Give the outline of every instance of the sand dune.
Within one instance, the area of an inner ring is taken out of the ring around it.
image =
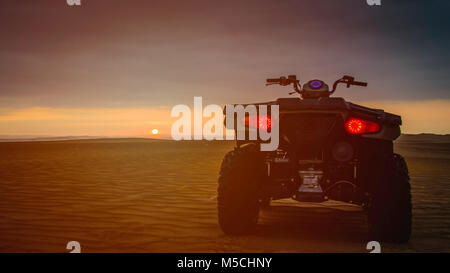
[[[270,208],[262,212],[257,232],[253,236],[237,237],[223,235],[217,224],[216,201],[217,175],[222,157],[232,147],[232,143],[182,142],[130,139],[0,143],[2,154],[0,164],[0,252],[68,252],[65,248],[68,241],[79,241],[83,252],[259,252],[366,252],[366,218],[357,206],[331,201],[320,204],[299,203],[289,200],[276,201]],[[430,144],[404,141],[397,144],[396,149],[406,155],[411,169],[414,210],[414,229],[410,243],[403,245],[382,245],[382,251],[405,252],[423,252],[450,251],[450,175],[449,166],[450,144],[446,142]]]

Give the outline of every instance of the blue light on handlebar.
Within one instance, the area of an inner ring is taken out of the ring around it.
[[[320,88],[322,86],[322,82],[317,80],[312,80],[314,81],[311,81],[309,85],[313,88]]]

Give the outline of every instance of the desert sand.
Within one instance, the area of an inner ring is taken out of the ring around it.
[[[79,241],[82,252],[366,252],[366,218],[358,206],[332,201],[317,204],[300,203],[290,200],[275,201],[269,209],[262,211],[257,232],[253,236],[235,237],[223,235],[217,223],[216,206],[217,177],[222,156],[234,146],[232,142],[181,142],[140,139],[105,139],[101,140],[85,140],[0,143],[0,252],[68,252],[65,245],[70,241]],[[382,244],[382,252],[450,252],[450,141],[447,136],[436,137],[424,136],[402,136],[396,144],[396,151],[404,155],[410,167],[414,212],[413,233],[409,244]]]

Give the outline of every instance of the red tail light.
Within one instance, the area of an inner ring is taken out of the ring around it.
[[[265,130],[269,130],[271,127],[271,120],[270,116],[260,116],[255,119],[250,119],[250,116],[246,116],[243,121],[245,125],[251,127],[256,128],[260,128]]]
[[[350,118],[345,124],[346,131],[351,134],[356,134],[373,133],[378,132],[380,129],[380,125],[374,122],[360,119],[356,118]]]

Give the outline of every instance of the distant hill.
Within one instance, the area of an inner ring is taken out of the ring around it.
[[[106,138],[108,137],[96,136],[61,136],[57,137],[49,136],[8,136],[0,135],[0,142],[23,142],[44,141],[55,141],[70,140],[74,140],[95,139],[99,139]]]
[[[420,134],[402,134],[397,140],[397,141],[402,142],[416,142],[435,143],[450,143],[450,134],[441,135],[435,134],[431,134],[424,133]]]
[[[123,141],[130,140],[172,140],[170,139],[156,139],[137,137],[116,137],[94,136],[33,136],[18,136],[0,135],[0,142],[24,142],[47,141],[56,141],[79,140],[108,140],[112,141],[119,140]],[[450,134],[441,135],[437,134],[421,133],[423,134],[403,134],[395,141],[404,143],[409,142],[436,143],[450,143]]]

